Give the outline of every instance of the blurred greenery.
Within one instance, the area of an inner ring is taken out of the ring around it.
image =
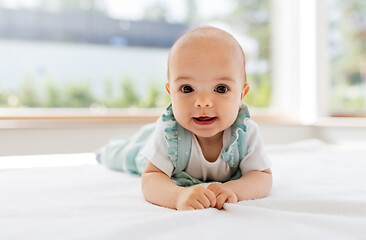
[[[222,19],[238,29],[242,29],[242,33],[252,37],[258,41],[259,45],[259,58],[269,61],[270,57],[270,49],[271,35],[270,26],[271,0],[232,0],[237,6],[232,13]],[[266,76],[270,77],[269,75]]]
[[[39,105],[39,99],[38,95],[37,90],[31,76],[30,75],[26,75],[21,84],[18,96],[19,97],[19,101],[22,102],[27,103],[27,106],[30,107],[38,107]]]
[[[3,92],[1,85],[0,88],[0,107],[3,107],[7,106],[7,102],[8,96],[5,92]]]
[[[329,18],[329,31],[331,92],[329,100],[330,110],[334,115],[361,114],[366,114],[366,0],[327,0],[327,14]],[[29,75],[25,75],[17,92],[7,92],[0,87],[0,107],[89,107],[94,104],[110,107],[163,107],[169,102],[169,95],[165,93],[163,84],[157,79],[148,79],[146,83],[149,87],[147,92],[140,96],[135,85],[135,80],[128,76],[122,76],[120,80],[116,81],[107,77],[103,80],[103,94],[98,96],[93,91],[89,79],[74,79],[73,83],[58,85],[56,79],[48,78],[41,81],[34,79]],[[208,18],[200,15],[199,0],[185,0],[186,15],[183,22],[188,24],[192,27],[198,26],[203,23],[220,22],[230,25],[238,33],[255,39],[258,43],[258,52],[254,59],[259,62],[263,62],[270,68],[260,73],[248,73],[248,81],[252,88],[243,101],[255,107],[268,107],[271,102],[271,47],[271,4],[273,0],[227,0],[227,4],[233,4],[232,11]],[[90,11],[106,14],[107,5],[103,1],[93,0],[40,0],[38,7],[46,11],[67,11],[71,10]],[[169,21],[169,7],[163,1],[155,1],[146,6],[143,12],[142,19],[150,21]],[[0,1],[0,7],[4,4]],[[251,55],[250,60],[254,60]]]
[[[149,86],[147,92],[140,96],[134,79],[129,76],[122,76],[120,80],[116,81],[107,77],[102,79],[103,83],[102,96],[95,94],[89,80],[74,78],[72,82],[60,79],[53,79],[49,77],[45,79],[34,79],[30,76],[25,76],[17,92],[8,92],[0,91],[0,106],[13,107],[63,107],[80,108],[89,107],[95,104],[102,106],[114,108],[141,107],[162,107],[169,103],[170,99],[164,88],[163,83],[157,79],[147,79],[146,84]],[[258,41],[258,55],[255,60],[268,63],[270,58],[270,24],[271,0],[228,0],[228,3],[233,3],[236,7],[230,12],[224,15],[216,16],[209,19],[199,15],[198,0],[186,0],[186,17],[184,22],[193,27],[199,25],[203,22],[219,21],[227,23],[244,35],[252,37]],[[252,87],[244,101],[254,107],[266,107],[270,106],[271,88],[270,73],[268,69],[265,73],[248,74],[248,81]],[[95,0],[57,0],[53,1],[41,0],[39,8],[47,11],[52,9],[61,11],[76,10],[105,12],[105,4]],[[143,19],[153,21],[169,21],[169,8],[162,2],[157,1],[145,7]],[[65,82],[62,84],[56,83]]]
[[[271,89],[270,88],[270,84],[268,80],[269,78],[269,73],[265,73],[267,74],[260,74],[248,75],[248,84],[250,85],[250,89],[248,93],[244,99],[242,100],[246,103],[251,106],[255,106],[259,108],[264,107],[268,107],[270,103],[270,98],[271,94],[270,93]]]
[[[38,87],[43,95],[41,96],[37,91],[35,87],[34,81],[30,75],[23,79],[19,92],[7,93],[0,89],[0,107],[52,107],[57,108],[61,107],[70,108],[87,108],[95,105],[113,108],[120,108],[137,107],[146,108],[165,107],[170,101],[170,97],[165,90],[164,84],[153,78],[150,79],[147,92],[141,96],[137,93],[132,77],[125,76],[115,85],[121,87],[119,88],[114,86],[115,82],[107,78],[104,81],[104,92],[102,96],[97,97],[93,92],[90,82],[86,79],[78,79],[68,84],[60,86],[55,83],[56,81],[51,78],[41,81]],[[265,107],[269,105],[270,99],[270,88],[268,80],[268,74],[256,74],[248,76],[250,87],[248,95],[244,98],[244,102],[252,106]]]
[[[141,102],[141,106],[149,108],[158,107],[159,107],[159,97],[161,94],[160,90],[157,84],[153,82],[150,82],[149,87],[149,91],[147,95],[143,98]]]
[[[134,86],[132,79],[129,77],[127,76],[123,78],[120,86],[121,88],[121,93],[122,93],[119,97],[118,101],[115,103],[117,107],[126,107],[133,106],[137,107],[139,102],[139,97],[136,92],[136,86]]]
[[[18,92],[14,92],[10,93],[6,92],[0,88],[0,107],[52,107],[56,108],[60,107],[69,108],[87,108],[95,105],[113,108],[141,107],[145,108],[162,107],[166,106],[170,101],[170,97],[166,92],[163,84],[155,79],[150,79],[148,91],[141,97],[137,92],[132,78],[128,76],[123,77],[114,85],[113,79],[106,78],[104,81],[104,93],[98,97],[93,91],[89,80],[85,79],[76,79],[68,84],[58,85],[54,79],[48,78],[38,84],[37,89],[35,86],[35,81],[31,76],[27,75],[23,80]]]
[[[366,23],[366,1],[362,0],[350,0],[346,1],[340,0],[328,0],[330,15],[329,25],[330,29],[331,63],[331,83],[330,106],[332,114],[337,115],[361,115],[366,113]]]
[[[64,107],[75,107],[77,108],[90,107],[92,103],[96,102],[96,100],[92,93],[91,86],[89,82],[85,80],[78,82],[74,82],[66,86],[65,97],[68,100],[63,103]]]
[[[235,2],[236,6],[232,13],[223,19],[233,26],[237,29],[241,29],[242,33],[251,37],[258,41],[258,56],[257,61],[263,61],[269,64],[271,51],[270,52],[271,35],[270,26],[271,0],[248,0],[244,1],[240,0],[231,0]],[[247,74],[247,77],[250,88],[248,95],[244,98],[244,102],[252,106],[259,108],[265,108],[270,106],[271,94],[271,73],[269,68],[267,72],[261,73]]]
[[[60,86],[57,86],[52,79],[50,79],[46,81],[45,86],[45,90],[46,98],[44,102],[45,107],[61,107],[64,105],[62,97],[63,95],[60,90]],[[27,106],[27,103],[23,103],[26,104]]]

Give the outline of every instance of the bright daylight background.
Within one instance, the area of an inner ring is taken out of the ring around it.
[[[214,0],[137,0],[131,1],[111,0],[0,0],[0,108],[95,108],[164,107],[170,100],[164,89],[163,85],[166,80],[166,64],[168,51],[173,42],[188,30],[201,25],[212,25],[224,28],[233,34],[242,45],[247,55],[247,72],[252,91],[244,101],[254,107],[267,109],[271,108],[275,82],[271,73],[271,58],[271,42],[274,32],[271,32],[272,0]],[[327,24],[329,79],[325,79],[328,85],[324,90],[329,114],[333,116],[366,116],[366,0],[326,0]]]

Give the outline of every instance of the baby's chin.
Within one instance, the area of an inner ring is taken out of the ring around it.
[[[201,130],[203,131],[191,131],[196,137],[201,138],[210,138],[214,137],[223,133],[223,130],[219,131],[207,131]]]

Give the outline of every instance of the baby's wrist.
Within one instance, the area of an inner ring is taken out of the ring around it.
[[[238,192],[237,194],[236,190],[233,185],[230,181],[223,183],[224,187],[227,188],[227,189],[232,191],[235,195],[238,200]]]
[[[180,208],[182,195],[185,189],[185,187],[183,187],[177,186],[177,189],[175,194],[175,198],[174,205],[176,210],[179,210]]]

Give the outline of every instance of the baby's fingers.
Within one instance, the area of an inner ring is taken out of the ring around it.
[[[216,205],[215,207],[220,210],[220,208],[221,210],[223,206],[227,199],[227,195],[225,194],[220,194],[219,196],[218,194],[216,201]]]
[[[211,184],[206,188],[211,191],[217,196],[220,194],[221,188],[220,184],[214,183]]]
[[[205,209],[205,207],[201,202],[197,200],[197,201],[192,202],[190,205],[193,209]]]
[[[216,197],[214,193],[210,190],[207,189],[205,192],[205,196],[206,196],[210,203],[208,207],[215,207],[216,203]]]
[[[232,194],[230,195],[229,195],[226,202],[230,203],[234,203],[238,202],[238,198],[237,198],[236,194]]]
[[[200,197],[196,200],[205,208],[206,208],[210,207],[211,203],[210,199],[207,196],[205,192],[203,192],[201,196],[198,196]]]

